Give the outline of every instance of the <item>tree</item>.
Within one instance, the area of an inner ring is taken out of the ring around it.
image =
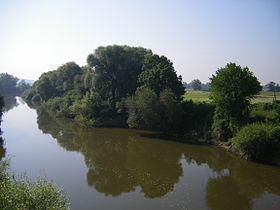
[[[138,81],[145,87],[155,91],[155,92],[158,96],[162,90],[167,89],[171,89],[176,96],[177,98],[181,98],[185,91],[182,82],[182,80],[181,76],[177,76],[177,74],[175,70],[171,61],[164,56],[162,56],[149,54],[145,56],[145,58],[142,69],[143,70],[139,77]]]
[[[249,112],[250,106],[250,101],[261,89],[260,83],[258,80],[249,69],[247,66],[243,68],[239,66],[234,63],[229,63],[223,68],[221,68],[216,71],[216,75],[212,75],[212,78],[210,78],[211,93],[211,97],[216,107],[215,110],[213,127],[215,135],[220,139],[226,140],[231,137],[236,133],[240,126],[246,123],[248,119]]]
[[[267,90],[273,92],[275,91],[276,83],[272,81],[270,82],[265,86],[269,89]]]
[[[202,84],[200,80],[196,79],[194,79],[191,83],[193,90],[201,90],[202,88]]]
[[[30,88],[31,87],[30,84],[27,83],[23,80],[22,80],[17,84],[17,88],[20,93],[23,93],[25,90]]]
[[[13,94],[18,92],[17,88],[16,85],[17,87],[18,78],[15,77],[7,73],[1,73],[0,76],[0,93],[3,94]]]
[[[128,126],[132,128],[148,129],[161,131],[163,133],[169,135],[182,135],[184,130],[183,116],[184,116],[183,110],[180,102],[175,95],[170,89],[165,89],[160,92],[159,96],[152,90],[142,86],[138,88],[135,95],[127,99],[128,120],[127,121]]]
[[[154,91],[144,87],[141,87],[136,90],[135,96],[133,96],[127,99],[128,118],[127,123],[130,128],[151,129],[158,129],[159,127],[160,122],[159,107],[159,101],[157,96]]]
[[[143,61],[146,54],[152,53],[151,51],[141,47],[137,47],[121,46],[113,45],[115,46],[100,47],[95,50],[94,54],[90,54],[87,59],[88,66],[93,70],[87,74],[85,78],[86,83],[88,88],[99,93],[103,100],[109,100],[113,108],[116,103],[121,100],[121,98],[129,96],[135,93],[136,88],[138,87],[137,80],[139,74],[141,73]]]

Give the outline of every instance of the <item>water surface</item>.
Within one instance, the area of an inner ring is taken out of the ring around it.
[[[71,209],[84,210],[91,209],[102,210],[115,209],[113,210],[136,209],[150,210],[191,209],[235,210],[250,209],[280,209],[280,168],[255,163],[246,161],[216,147],[191,145],[162,140],[150,137],[149,132],[125,129],[97,129],[83,128],[74,123],[64,119],[59,119],[45,112],[37,114],[36,110],[31,109],[18,98],[16,102],[10,103],[18,106],[9,107],[3,117],[2,129],[5,141],[6,157],[11,157],[11,169],[18,173],[25,173],[32,179],[40,176],[44,176],[62,186],[70,197]]]

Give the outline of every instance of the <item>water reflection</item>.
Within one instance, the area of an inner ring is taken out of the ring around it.
[[[187,145],[165,141],[159,141],[155,139],[149,139],[139,133],[145,131],[137,131],[125,129],[92,129],[80,127],[76,124],[63,119],[59,119],[52,116],[45,112],[40,112],[37,119],[39,127],[43,132],[51,134],[58,142],[62,147],[69,151],[80,151],[84,156],[86,165],[88,166],[87,179],[88,185],[94,187],[97,191],[106,195],[117,196],[125,192],[133,192],[139,185],[146,198],[154,198],[161,197],[174,190],[174,185],[179,182],[179,178],[184,175],[181,163],[182,158],[186,159],[187,165],[185,173],[192,169],[188,166],[195,164],[198,167],[205,165],[211,169],[212,173],[210,176],[203,174],[196,174],[196,176],[207,176],[208,181],[205,187],[205,193],[198,196],[205,196],[205,202],[209,209],[251,209],[257,199],[266,194],[271,194],[280,196],[280,169],[276,167],[267,166],[242,160],[238,157],[214,147]],[[278,197],[277,203],[280,204],[280,197]]]
[[[180,162],[182,155],[181,149],[177,147],[170,147],[157,141],[147,141],[143,138],[139,138],[132,130],[112,129],[90,129],[78,127],[76,124],[70,123],[60,119],[53,119],[45,112],[41,112],[38,119],[39,128],[45,133],[50,133],[53,137],[57,139],[59,144],[66,149],[72,151],[79,151],[84,155],[86,164],[88,168],[87,179],[88,185],[92,186],[98,191],[107,195],[117,196],[125,192],[135,191],[136,187],[140,186],[142,191],[147,198],[161,197],[172,191],[174,186],[183,174],[182,168]]]
[[[10,95],[3,95],[4,99],[4,101],[5,105],[3,110],[5,111],[3,112],[7,112],[15,107],[17,107],[19,105],[17,101],[17,96],[9,94]]]
[[[0,160],[5,157],[5,151],[6,151],[3,145],[4,143],[3,139],[2,138],[1,136],[0,138]]]
[[[3,95],[4,101],[5,107],[4,105],[3,112],[7,112],[15,107],[19,105],[17,101],[17,97],[15,95],[11,94],[7,95]],[[4,139],[0,136],[0,155],[0,160],[5,157],[6,149],[4,147]],[[0,135],[1,135],[2,134],[1,127],[0,130]]]
[[[187,150],[185,155],[188,162],[195,161],[198,165],[207,164],[216,174],[214,177],[209,177],[206,188],[206,199],[208,208],[213,210],[226,209],[230,210],[241,209],[251,209],[252,207],[253,201],[259,198],[266,193],[280,196],[280,169],[275,167],[267,166],[255,163],[245,161],[229,153],[222,153],[218,151],[218,148],[208,149],[204,147],[200,149],[199,153],[193,150]],[[280,204],[279,199],[277,204]]]

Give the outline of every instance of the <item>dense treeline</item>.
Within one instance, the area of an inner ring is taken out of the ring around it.
[[[30,88],[30,85],[23,80],[19,81],[19,79],[18,78],[11,75],[7,73],[0,73],[0,95],[9,95],[7,94],[19,95],[25,91],[26,89]]]
[[[154,130],[159,131],[166,135],[181,136],[193,136],[205,138],[214,138],[224,141],[228,141],[235,148],[251,156],[237,142],[238,136],[244,126],[249,126],[250,122],[269,123],[279,122],[278,114],[272,116],[260,115],[261,111],[256,111],[257,107],[252,110],[251,100],[262,88],[259,81],[248,68],[239,66],[234,63],[229,63],[223,68],[218,69],[209,82],[212,103],[194,103],[190,101],[184,101],[182,96],[185,92],[181,76],[177,75],[172,63],[168,58],[154,54],[149,50],[141,47],[115,46],[100,47],[87,57],[87,65],[82,67],[72,62],[67,63],[52,71],[45,73],[33,84],[32,88],[24,92],[23,97],[29,102],[39,107],[53,112],[58,116],[71,118],[84,124],[97,127],[125,127]],[[201,89],[201,81],[193,80],[192,84],[194,89]],[[277,112],[278,105],[271,105],[269,115],[273,112]],[[275,135],[265,140],[269,142],[273,141],[280,145],[279,140],[275,140]],[[252,140],[243,138],[244,144],[251,144]],[[257,130],[264,127],[256,126]],[[254,158],[258,160],[263,158]]]
[[[66,117],[94,126],[99,127],[106,126],[139,128],[157,130],[169,134],[182,135],[186,129],[193,128],[190,132],[196,133],[202,129],[191,126],[194,124],[203,126],[208,125],[209,118],[204,118],[196,122],[191,122],[191,113],[195,112],[200,113],[197,109],[205,110],[212,105],[204,104],[197,105],[182,101],[182,96],[185,91],[182,82],[181,76],[178,76],[171,61],[164,56],[153,54],[151,50],[140,47],[119,46],[115,46],[100,47],[87,57],[87,66],[80,67],[73,62],[67,63],[61,66],[56,70],[42,74],[38,81],[33,84],[32,88],[26,91],[23,96],[26,100],[56,113],[56,115]],[[188,111],[183,108],[188,106]]]

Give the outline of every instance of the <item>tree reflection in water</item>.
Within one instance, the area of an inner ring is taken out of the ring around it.
[[[117,196],[125,192],[130,192],[135,190],[139,185],[146,198],[152,198],[161,197],[172,191],[174,186],[178,181],[183,172],[180,161],[182,156],[182,152],[180,148],[176,146],[172,147],[155,140],[147,141],[143,138],[139,138],[136,132],[128,129],[90,129],[81,127],[64,119],[53,118],[45,112],[40,112],[38,119],[39,128],[45,133],[49,133],[55,138],[61,146],[70,151],[80,151],[84,156],[86,164],[89,169],[87,175],[88,185],[92,186],[98,191],[108,195]]]
[[[17,96],[15,95],[4,95],[3,98],[4,96],[4,101],[5,105],[3,111],[6,112],[7,112],[15,107],[17,107],[19,105],[17,101]]]
[[[125,192],[131,192],[140,187],[146,198],[155,198],[164,196],[169,192],[173,191],[175,185],[183,174],[181,159],[185,158],[188,164],[195,163],[198,167],[203,164],[207,165],[215,175],[208,177],[208,181],[205,187],[205,201],[209,209],[252,209],[253,201],[266,193],[280,195],[280,168],[268,166],[245,161],[238,157],[214,147],[188,145],[165,141],[160,141],[152,138],[142,137],[148,135],[142,135],[144,131],[138,131],[126,129],[104,129],[84,128],[66,119],[59,119],[43,111],[38,112],[38,124],[40,129],[45,133],[51,134],[64,149],[71,151],[79,151],[84,155],[85,161],[88,168],[87,177],[88,185],[93,187],[98,191],[106,195],[117,196]],[[203,176],[203,174],[197,174],[197,176]]]

